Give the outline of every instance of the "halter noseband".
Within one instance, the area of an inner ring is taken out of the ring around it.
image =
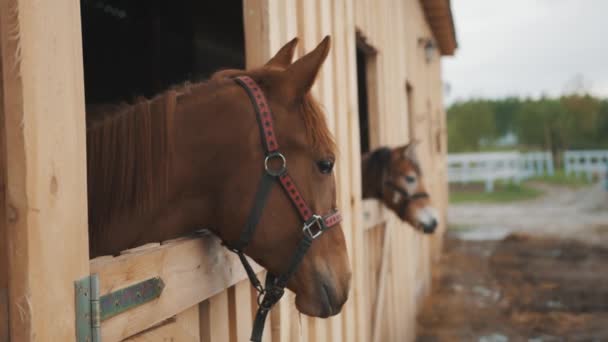
[[[272,306],[278,302],[283,295],[287,282],[296,271],[313,241],[321,235],[328,229],[341,221],[341,214],[337,209],[324,216],[313,213],[297,188],[293,180],[287,171],[287,162],[285,156],[279,151],[279,147],[274,130],[272,115],[268,103],[262,90],[254,80],[247,76],[239,76],[234,79],[247,93],[255,110],[265,155],[264,164],[264,172],[256,191],[252,208],[238,242],[234,244],[226,244],[230,250],[237,254],[246,271],[252,285],[258,292],[258,307],[252,331],[251,341],[256,342],[261,341],[266,317]],[[275,180],[278,180],[290,200],[297,210],[303,222],[302,236],[285,272],[279,275],[268,272],[263,287],[244,254],[243,249],[249,244],[267,201],[270,190]],[[272,167],[273,162],[280,163],[280,167]]]
[[[387,187],[403,196],[404,197],[406,201],[411,201],[423,198],[428,198],[430,197],[428,193],[426,192],[418,192],[411,195],[404,189],[398,186],[398,185],[391,181],[386,181],[385,183]]]
[[[391,181],[385,181],[385,185],[390,189],[404,197],[404,199],[399,206],[399,215],[403,215],[409,204],[409,203],[418,199],[429,198],[429,194],[426,192],[418,192],[410,195],[407,191]]]

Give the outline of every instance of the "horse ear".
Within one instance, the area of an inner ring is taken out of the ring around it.
[[[405,159],[416,160],[417,160],[416,153],[416,146],[421,142],[417,139],[415,139],[411,141],[406,145],[401,148],[400,147],[401,153],[401,157]]]
[[[275,67],[279,67],[285,69],[291,64],[298,41],[297,36],[283,46],[265,65],[266,66]]]
[[[321,67],[328,55],[330,48],[330,36],[326,36],[320,44],[312,51],[299,59],[288,67],[285,71],[285,83],[284,87],[287,92],[288,99],[292,100],[296,98],[300,98],[307,94],[313,85]]]

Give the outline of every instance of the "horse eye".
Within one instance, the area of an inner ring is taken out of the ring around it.
[[[412,184],[410,183],[414,183],[416,180],[416,178],[412,176],[405,176],[406,182]]]
[[[317,165],[321,173],[326,174],[331,173],[334,165],[334,162],[331,160],[322,160],[317,162]]]

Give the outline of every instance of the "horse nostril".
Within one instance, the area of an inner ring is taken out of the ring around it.
[[[438,224],[437,220],[433,218],[431,222],[427,224],[423,224],[423,232],[427,234],[430,234],[434,232]]]
[[[331,316],[333,313],[333,308],[334,298],[332,289],[326,284],[323,281],[321,288],[321,299],[323,306],[322,304],[321,313],[321,317],[325,318]]]
[[[324,281],[320,284],[319,290],[320,306],[320,317],[325,318],[335,315],[339,313],[346,299],[339,296],[336,288],[332,286],[332,283]]]

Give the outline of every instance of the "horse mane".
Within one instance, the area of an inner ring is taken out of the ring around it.
[[[312,144],[315,151],[323,153],[328,153],[333,154],[336,158],[337,150],[337,146],[333,137],[328,127],[324,112],[318,102],[313,98],[311,94],[307,94],[301,102],[298,109],[299,113],[303,118],[306,132],[309,140]]]
[[[363,156],[364,167],[362,171],[366,174],[363,178],[363,190],[366,191],[373,192],[368,194],[363,194],[366,196],[378,198],[382,198],[382,189],[390,167],[392,151],[387,147],[381,147]]]
[[[138,97],[133,103],[91,105],[87,106],[87,165],[89,216],[89,224],[91,233],[108,224],[116,217],[131,212],[145,212],[154,209],[168,201],[170,172],[173,153],[174,130],[173,123],[178,98],[182,94],[198,91],[205,83],[195,84],[185,83],[171,88],[151,98]]]
[[[158,96],[151,100],[139,98],[133,105],[124,104],[96,106],[87,111],[87,158],[89,214],[89,222],[92,227],[105,225],[113,218],[130,210],[149,210],[167,198],[170,162],[172,151],[173,131],[172,127],[176,96],[174,92],[167,92],[162,96]]]

